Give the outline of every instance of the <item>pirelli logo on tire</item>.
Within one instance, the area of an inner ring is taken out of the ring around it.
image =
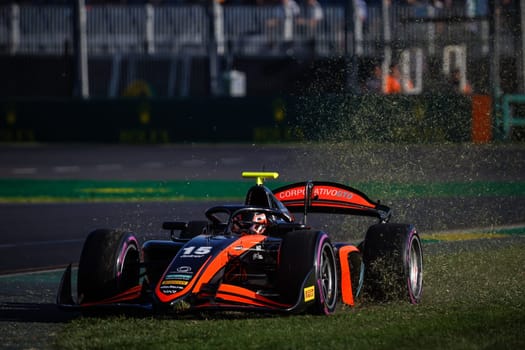
[[[315,286],[311,286],[304,288],[304,301],[307,302],[315,299]]]

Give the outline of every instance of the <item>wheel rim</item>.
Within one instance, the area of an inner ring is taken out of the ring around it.
[[[419,242],[416,238],[413,238],[410,250],[409,261],[409,279],[410,289],[413,295],[416,299],[419,298],[421,292],[422,278],[422,259],[421,248]]]
[[[138,276],[136,272],[139,258],[139,254],[135,240],[129,240],[126,244],[120,255],[117,260],[117,281],[119,289],[124,289],[129,288],[135,285],[137,281],[136,280]]]
[[[325,245],[321,257],[320,272],[322,295],[325,303],[328,308],[332,308],[336,301],[336,292],[335,273],[334,256],[329,246]]]

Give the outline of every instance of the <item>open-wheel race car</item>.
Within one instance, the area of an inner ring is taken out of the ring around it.
[[[257,183],[248,190],[244,204],[215,205],[205,211],[206,220],[183,222],[165,222],[162,227],[170,231],[170,239],[145,241],[141,246],[135,234],[108,229],[99,229],[89,234],[82,249],[77,274],[77,299],[72,296],[72,266],[68,266],[63,274],[57,297],[57,304],[64,309],[87,310],[100,307],[137,307],[159,312],[185,312],[211,310],[231,310],[268,312],[332,314],[339,303],[353,306],[357,297],[364,294],[373,300],[405,300],[415,304],[421,301],[423,268],[421,240],[413,225],[390,223],[391,211],[389,207],[370,200],[365,194],[351,187],[333,182],[309,181],[292,184],[272,190],[264,185],[264,180],[279,176],[274,172],[243,172],[244,177],[257,179]],[[376,217],[378,222],[369,227],[362,241],[357,244],[332,242],[330,236],[323,231],[309,227],[306,222],[307,215],[314,212],[343,214]],[[297,221],[292,213],[302,213],[302,220]]]

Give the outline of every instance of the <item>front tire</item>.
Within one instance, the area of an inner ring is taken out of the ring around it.
[[[286,234],[281,245],[280,256],[279,277],[278,281],[283,298],[285,302],[295,304],[302,302],[307,303],[314,299],[313,303],[307,310],[315,314],[330,315],[336,310],[338,291],[337,267],[334,250],[328,237],[325,233],[317,231],[294,231]],[[314,294],[310,300],[309,288],[313,288]]]
[[[79,303],[87,303],[100,301],[123,292],[139,284],[140,266],[140,254],[138,240],[133,234],[124,232],[103,229],[99,229],[90,233],[85,242],[82,251],[79,263],[77,286]]]
[[[413,304],[417,304],[421,301],[423,285],[423,255],[421,241],[413,225],[404,224],[378,224],[370,227],[365,237],[363,248],[363,261],[365,265],[364,293],[375,301],[406,300]]]

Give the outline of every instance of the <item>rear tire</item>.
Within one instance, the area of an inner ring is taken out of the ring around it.
[[[325,233],[317,231],[294,231],[286,234],[281,245],[280,256],[279,277],[278,281],[280,288],[280,292],[285,302],[294,304],[300,301],[304,301],[305,295],[305,289],[311,285],[304,285],[310,271],[314,272],[313,285],[315,289],[315,303],[307,310],[315,314],[332,314],[335,310],[337,304],[338,290],[337,268],[334,250],[328,237]]]
[[[363,260],[365,267],[364,294],[375,301],[406,300],[413,304],[421,302],[423,281],[423,257],[421,241],[413,225],[403,224],[378,224],[370,227],[366,235],[363,246]]]
[[[140,254],[138,242],[134,234],[104,229],[100,229],[89,234],[84,244],[79,262],[77,288],[78,292],[78,298],[80,303],[86,303],[100,301],[126,291],[126,290],[139,284],[140,266]]]

